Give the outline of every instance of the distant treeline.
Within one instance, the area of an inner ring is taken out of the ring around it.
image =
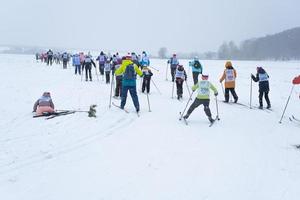
[[[233,42],[226,42],[221,45],[218,51],[218,59],[229,59],[252,60],[300,60],[300,27],[297,28],[295,28],[288,30],[284,31],[280,33],[272,35],[268,35],[264,37],[246,40],[241,43],[239,47]]]

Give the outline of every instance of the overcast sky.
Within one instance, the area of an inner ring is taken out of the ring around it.
[[[0,44],[6,44],[76,48],[113,50],[140,51],[144,50],[154,53],[161,47],[167,47],[168,52],[192,52],[217,51],[218,47],[225,41],[233,40],[237,43],[245,39],[276,33],[293,27],[300,26],[300,0],[294,0],[166,0],[51,0],[1,0],[0,15]]]

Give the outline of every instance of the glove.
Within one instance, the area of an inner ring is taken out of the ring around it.
[[[218,96],[218,92],[217,92],[213,95]]]

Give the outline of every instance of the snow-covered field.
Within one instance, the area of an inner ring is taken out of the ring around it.
[[[150,99],[152,113],[148,111],[146,95],[140,93],[141,117],[136,116],[130,96],[126,104],[129,114],[115,107],[108,108],[110,87],[101,80],[97,81],[94,70],[93,82],[81,82],[80,76],[75,76],[73,66],[64,71],[60,65],[47,66],[43,63],[36,63],[34,56],[14,55],[0,55],[1,79],[0,89],[1,93],[0,122],[0,200],[167,200],[298,200],[300,195],[300,151],[293,146],[300,143],[300,125],[289,121],[288,117],[294,115],[300,118],[299,86],[295,88],[282,124],[278,123],[291,88],[291,80],[300,73],[300,62],[260,62],[232,61],[238,73],[236,90],[241,103],[249,105],[250,74],[255,72],[257,66],[263,66],[270,75],[272,112],[250,109],[237,105],[229,105],[219,102],[220,120],[211,128],[201,106],[195,110],[190,117],[188,126],[178,120],[179,112],[183,110],[188,99],[188,93],[184,86],[184,102],[171,98],[172,90],[172,82],[165,80],[166,60],[151,60],[152,66],[160,69],[159,73],[154,71],[153,79],[163,94],[161,96],[152,84]],[[91,104],[97,104],[97,118],[89,118],[86,113],[77,113],[48,120],[41,118],[32,118],[32,107],[34,102],[45,91],[51,92],[56,109],[75,109],[88,110]],[[210,75],[210,80],[219,90],[219,100],[223,99],[221,86],[218,80],[224,69],[224,61],[202,61],[205,73]],[[258,105],[258,85],[253,83],[253,105]],[[217,111],[213,96],[210,108],[215,117]],[[186,66],[188,61],[180,61]],[[188,81],[191,87],[191,77]]]

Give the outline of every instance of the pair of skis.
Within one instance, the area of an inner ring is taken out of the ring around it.
[[[221,120],[220,119],[217,115],[213,120],[214,121],[210,122],[209,127],[212,127],[217,120]],[[188,125],[188,121],[183,117],[181,117],[182,115],[181,111],[180,114],[179,112],[180,116],[179,120],[181,121],[183,118],[183,122],[187,125]]]
[[[300,119],[296,118],[293,114],[290,118],[289,116],[289,120],[293,122],[299,123],[300,125]]]
[[[47,120],[52,119],[59,116],[67,115],[75,113],[77,111],[62,111],[60,112],[46,112],[40,115],[36,115],[32,117],[35,118],[42,117],[46,117],[45,119]]]
[[[126,113],[130,113],[127,109],[123,108],[122,108],[118,105],[117,105],[113,102],[112,101],[112,105],[122,110]],[[139,112],[136,112],[137,116],[140,117],[140,116]]]

